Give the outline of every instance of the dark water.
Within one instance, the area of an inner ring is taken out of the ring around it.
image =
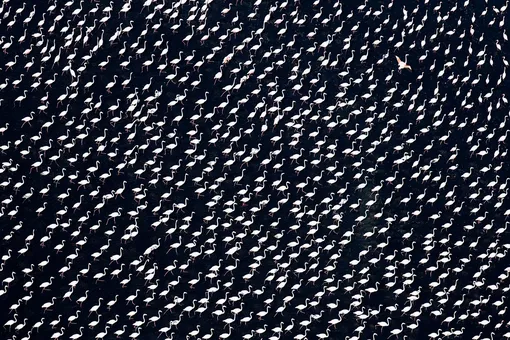
[[[122,338],[138,334],[134,324],[141,320],[138,339],[155,339],[172,320],[181,320],[166,333],[183,340],[200,326],[199,339],[211,331],[213,340],[229,330],[224,323],[240,307],[229,338],[240,339],[253,332],[253,337],[279,338],[271,329],[295,324],[293,329],[278,336],[283,340],[298,337],[317,338],[342,311],[349,311],[329,333],[329,338],[388,338],[393,330],[405,326],[399,338],[422,339],[439,330],[462,331],[461,337],[502,338],[506,331],[506,302],[498,306],[509,287],[500,275],[506,272],[507,231],[495,232],[505,226],[506,203],[499,185],[506,182],[506,142],[497,140],[505,135],[508,106],[503,99],[507,83],[503,77],[506,42],[503,37],[505,15],[493,12],[504,3],[459,5],[452,13],[453,2],[433,3],[406,4],[407,20],[402,11],[403,2],[386,3],[381,15],[364,15],[368,9],[377,10],[381,4],[370,1],[362,12],[356,10],[363,2],[342,3],[342,14],[335,16],[340,7],[334,2],[262,3],[255,9],[250,2],[233,3],[230,12],[221,14],[230,3],[183,3],[177,15],[163,13],[176,4],[156,2],[149,9],[134,1],[127,15],[118,14],[124,2],[113,1],[112,17],[100,26],[108,2],[83,2],[83,9],[76,17],[72,14],[81,4],[56,3],[56,10],[46,14],[41,26],[44,39],[32,37],[50,4],[29,1],[11,26],[15,11],[23,5],[12,1],[4,5],[3,13],[10,12],[0,25],[5,44],[12,35],[14,43],[1,57],[4,65],[19,55],[15,67],[3,67],[1,83],[9,82],[2,92],[2,126],[10,125],[0,137],[0,145],[11,145],[2,155],[3,169],[0,182],[9,182],[1,192],[1,201],[13,197],[2,213],[2,255],[11,254],[2,267],[2,281],[15,272],[13,282],[3,285],[1,325],[16,317],[18,323],[0,329],[2,339],[25,338],[34,324],[45,318],[38,331],[32,329],[31,338],[49,339],[64,326],[63,339],[83,331],[83,339],[93,339],[112,323],[104,338],[110,339],[126,325]],[[160,55],[168,42],[167,63],[183,55],[174,82],[164,78],[176,72],[170,64],[159,73]],[[49,158],[59,154],[58,138],[69,133],[64,145],[88,130],[88,135],[52,162]],[[221,80],[214,82],[224,58],[250,36],[251,40],[223,66]],[[87,45],[77,40],[64,49],[67,35],[73,32],[72,40],[92,26]],[[247,76],[240,90],[231,90],[224,110],[216,108],[228,98],[223,88]],[[263,188],[255,196],[256,178],[263,175],[262,160],[270,158]],[[40,242],[65,206],[60,223],[69,222],[69,227],[56,226],[43,246]],[[406,57],[413,70],[398,71],[394,56]],[[99,169],[86,186],[78,184],[99,161]],[[116,31],[132,22],[133,30],[110,42]],[[213,58],[198,69],[193,65],[220,46]],[[487,156],[472,155],[469,149],[479,141]],[[335,67],[321,67],[321,55],[339,61]],[[380,309],[380,313],[364,320],[353,313]],[[70,66],[80,79],[63,70],[69,55],[76,54]],[[127,97],[137,88],[139,102],[133,110]],[[147,196],[136,201],[131,190],[143,186]],[[224,314],[218,317],[212,312],[221,310],[218,299],[237,297],[225,303]],[[32,298],[11,313],[8,308],[31,293]],[[487,60],[480,68],[476,55],[486,46]],[[202,44],[199,39],[218,23],[220,28]],[[32,90],[33,76],[43,66],[39,87]],[[242,24],[242,30],[221,42],[218,38]],[[300,313],[296,308],[308,299],[317,303]],[[410,21],[401,48],[395,48],[404,26]],[[260,150],[247,165],[240,166],[253,148]],[[103,196],[113,192],[113,197],[96,213]],[[354,80],[339,100],[340,84]],[[186,23],[193,6],[198,6],[196,20]],[[34,120],[22,126],[22,118],[34,111]],[[143,257],[144,251],[160,240],[160,247]],[[161,175],[156,185],[149,184],[159,166]],[[241,248],[232,257],[224,254],[236,244]],[[296,275],[296,268],[308,268],[317,262],[315,269]],[[366,207],[382,180],[375,204]],[[22,24],[35,4],[35,15],[29,23]],[[204,278],[216,264],[222,265],[217,274]],[[290,211],[300,199],[301,217]],[[347,123],[328,128],[328,124],[350,117]],[[373,83],[377,85],[368,99],[361,99]],[[190,253],[209,251],[213,253],[191,259]],[[62,299],[78,276],[70,299]],[[200,110],[195,103],[207,93],[207,100]],[[236,201],[235,211],[225,213],[229,201]],[[449,208],[447,194],[453,189],[455,201]],[[43,164],[36,169],[30,169],[42,153]],[[39,111],[42,97],[48,96],[46,110]],[[120,207],[123,214],[114,220],[108,217]],[[307,159],[306,169],[296,174],[295,168]],[[44,313],[41,306],[54,299],[55,304]],[[160,146],[178,145],[153,156]],[[182,42],[194,26],[195,32],[189,43]],[[313,221],[319,221],[317,232],[309,236]],[[282,47],[281,53],[264,57],[266,52]],[[127,214],[146,204],[134,219]],[[27,97],[19,104],[14,101],[27,89]],[[155,62],[147,69],[143,65],[153,54]],[[52,279],[51,288],[43,291],[39,286]],[[376,325],[390,317],[390,326],[382,328]],[[297,79],[288,80],[299,61]],[[91,257],[105,245],[107,249],[95,260]],[[473,166],[472,175],[465,181],[461,176]],[[118,76],[110,94],[104,88]],[[134,230],[138,232],[126,242],[121,238]],[[143,279],[152,267],[156,274],[149,280]],[[49,256],[49,263],[41,270],[37,265]],[[34,64],[28,71],[22,67],[34,57]],[[484,283],[480,288],[464,289],[475,282]],[[272,81],[278,83],[275,95],[270,95]],[[302,148],[303,154],[297,162],[290,161]],[[200,198],[194,191],[208,183]],[[125,70],[119,65],[131,56],[131,61]],[[298,247],[286,247],[300,235]],[[45,89],[45,85],[56,73],[56,82]],[[57,99],[67,91],[76,98]],[[361,151],[344,157],[346,148]],[[136,159],[119,172],[116,166]],[[179,94],[187,97],[167,107]],[[177,252],[169,247],[177,242],[183,243]],[[121,252],[121,260],[111,262],[110,257]],[[146,42],[146,49],[138,59],[135,55]],[[175,297],[185,300],[169,309]],[[462,100],[474,104],[471,109],[463,108]],[[116,112],[107,113],[109,107],[120,103]],[[49,33],[61,9],[62,18]],[[318,46],[330,37],[326,51]],[[33,143],[30,139],[41,131],[41,139]],[[367,175],[367,187],[356,191]],[[58,197],[69,189],[69,197],[59,201]],[[177,268],[167,274],[165,268],[174,263]],[[477,300],[491,296],[487,303],[477,305]],[[302,90],[292,90],[304,77]],[[68,318],[79,311],[78,318],[69,324]],[[110,170],[112,175],[103,181],[99,177]],[[26,291],[23,286],[33,278],[34,284]],[[398,88],[389,101],[387,90]],[[281,118],[270,109],[279,105]],[[33,188],[33,196],[26,200],[22,197]],[[304,191],[295,188],[309,179]],[[76,301],[89,292],[81,307]],[[60,318],[60,323],[52,329],[49,323]],[[33,44],[33,50],[25,57],[22,53]],[[455,57],[455,64],[438,74]],[[129,265],[139,258],[143,267]],[[450,17],[437,23],[437,14]],[[382,42],[375,48],[373,42],[382,35]],[[97,280],[94,275],[106,271],[106,276]],[[218,195],[217,203],[208,209],[208,204]],[[126,301],[139,290],[133,304]],[[17,43],[26,28],[27,39]],[[114,126],[109,122],[113,117],[121,117]],[[316,41],[318,50],[306,52]],[[118,55],[124,44],[128,47],[123,56]],[[190,85],[202,75],[200,86]],[[230,133],[213,144],[209,140]],[[424,166],[417,180],[410,178]],[[65,176],[57,182],[52,179],[63,172]],[[21,272],[35,265],[29,276]],[[155,324],[148,320],[162,312]],[[471,69],[469,82],[460,85]],[[131,77],[128,89],[120,84]],[[407,110],[415,93],[414,109]],[[60,62],[53,63],[62,46]],[[428,217],[442,212],[436,222]],[[259,267],[248,278],[252,264]],[[54,142],[46,153],[39,149]],[[419,320],[418,329],[406,328]],[[421,30],[415,28],[427,14]],[[170,29],[183,18],[181,28]],[[122,195],[114,194],[126,182]],[[111,272],[123,268],[117,279]],[[336,263],[329,258],[334,254],[340,254]],[[110,308],[106,305],[117,297],[117,303]],[[166,298],[159,295],[171,285]],[[399,158],[411,157],[396,167]],[[40,127],[56,118],[48,129]],[[408,204],[399,203],[413,193]],[[283,194],[276,188],[287,183]],[[241,62],[241,72],[231,75]],[[178,83],[189,71],[189,80]],[[480,84],[469,85],[480,75]],[[142,177],[135,174],[147,165]],[[492,91],[491,98],[477,100]],[[91,266],[85,277],[79,272]],[[238,320],[252,315],[246,324]],[[320,274],[315,284],[307,281]],[[325,85],[324,96],[316,90]],[[273,6],[269,21],[262,24]],[[17,87],[11,84],[24,75]],[[187,179],[178,191],[177,182]],[[453,322],[443,321],[456,313]],[[306,37],[317,28],[315,38]],[[339,286],[331,295],[327,288]],[[489,325],[479,324],[491,316]],[[301,75],[310,64],[310,74]],[[24,174],[24,184],[15,191]],[[131,142],[126,138],[137,129]],[[346,132],[357,129],[350,139]],[[19,152],[32,148],[25,157]],[[78,172],[76,181],[67,177]],[[199,278],[192,288],[188,281]],[[297,10],[296,23],[290,13]],[[287,32],[279,36],[287,21]],[[395,175],[392,185],[385,179]],[[428,49],[427,59],[418,62]],[[363,294],[359,303],[352,297]],[[310,20],[323,9],[319,19]],[[255,79],[266,71],[263,81]],[[196,185],[192,179],[204,176]],[[123,288],[120,282],[132,278]],[[256,313],[268,310],[260,319]],[[305,328],[299,323],[312,320]],[[230,273],[224,269],[237,264]],[[153,47],[162,38],[161,48]],[[464,238],[463,246],[453,245]],[[296,25],[306,15],[305,24]],[[358,224],[358,216],[368,216]],[[472,258],[462,267],[462,259]],[[350,36],[350,47],[343,41]],[[126,314],[138,311],[131,319]]]

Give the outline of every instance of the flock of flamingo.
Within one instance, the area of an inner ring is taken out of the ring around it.
[[[0,6],[0,114],[0,245],[0,338],[15,340],[42,339],[322,339],[509,339],[506,299],[510,270],[505,260],[510,244],[508,229],[510,208],[505,202],[510,177],[506,169],[509,106],[506,94],[507,1],[363,1],[321,0],[236,1],[204,0],[20,1],[4,0]]]

